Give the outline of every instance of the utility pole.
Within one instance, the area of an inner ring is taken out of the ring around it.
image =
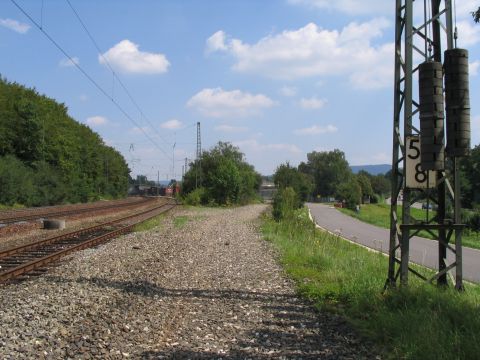
[[[455,289],[463,290],[461,233],[464,226],[460,222],[460,189],[458,157],[467,155],[470,147],[470,110],[468,92],[468,54],[466,50],[455,48],[451,0],[424,0],[423,4],[412,0],[396,0],[394,100],[392,168],[392,184],[390,222],[389,265],[386,287],[395,287],[400,276],[400,285],[407,286],[409,272],[429,282],[436,281],[439,286],[447,286],[447,272],[455,269]],[[438,246],[438,270],[434,276],[426,277],[409,266],[410,240],[421,231],[426,231],[435,236]],[[426,219],[415,219],[410,212],[411,204],[427,199]],[[446,211],[447,194],[451,199],[454,207],[453,219]],[[429,219],[429,208],[430,201],[437,205],[437,214]],[[446,33],[446,49],[442,63],[442,30]],[[398,216],[398,197],[402,196],[402,217]],[[451,264],[447,264],[447,250],[451,250],[454,259]],[[414,51],[421,56],[421,63],[415,63]],[[453,248],[449,243],[454,232],[455,244]],[[414,84],[418,89],[418,98],[414,98]],[[445,98],[443,87],[445,74]],[[445,127],[447,140],[445,149]]]
[[[176,134],[174,135],[175,137],[172,152],[172,179],[175,179],[175,154],[176,138]]]
[[[197,140],[196,159],[196,188],[198,188],[198,186],[199,180],[201,185],[201,139],[200,126],[200,122],[197,122]]]
[[[159,196],[159,189],[160,185],[159,180],[159,170],[157,170],[157,196]]]

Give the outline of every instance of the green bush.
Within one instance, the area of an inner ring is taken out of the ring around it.
[[[336,195],[338,199],[345,202],[347,207],[351,209],[355,209],[356,205],[361,203],[361,199],[362,193],[360,186],[355,178],[351,178],[351,179],[343,183],[338,186]]]
[[[244,204],[249,203],[256,199],[256,193],[261,183],[261,176],[254,170],[253,166],[247,163],[244,159],[244,154],[241,153],[238,148],[228,143],[219,142],[216,146],[207,151],[203,152],[201,158],[190,164],[189,171],[185,174],[183,184],[183,190],[185,194],[189,194],[195,190],[197,186],[204,188],[201,198],[202,204],[217,205],[221,205]]]
[[[186,205],[198,206],[204,203],[206,194],[204,188],[197,188],[184,196],[184,200],[183,200]]]
[[[273,201],[273,207],[272,214],[275,220],[277,221],[290,218],[298,207],[299,202],[298,197],[293,188],[287,187],[278,190],[275,195]]]

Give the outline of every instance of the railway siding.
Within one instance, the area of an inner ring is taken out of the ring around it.
[[[275,253],[258,232],[258,217],[265,208],[262,204],[234,209],[177,209],[165,219],[165,225],[148,231],[126,235],[107,244],[71,255],[70,260],[34,280],[0,287],[1,315],[3,325],[0,329],[0,358],[56,358],[75,357],[82,353],[82,358],[159,358],[163,357],[190,358],[267,358],[276,357],[301,358],[375,358],[342,320],[332,315],[315,312],[309,304],[296,296],[293,285],[284,275],[275,258]],[[175,217],[188,218],[180,226]]]

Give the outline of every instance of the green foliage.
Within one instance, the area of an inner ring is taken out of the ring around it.
[[[284,188],[280,188],[276,193],[273,200],[273,205],[272,214],[275,220],[288,219],[293,215],[295,208],[296,210],[299,206],[298,196],[295,191],[292,187],[286,187]]]
[[[337,149],[326,152],[318,152],[314,151],[307,154],[307,163],[301,163],[299,166],[299,171],[311,175],[314,180],[314,196],[331,196],[337,193],[337,189],[340,184],[349,180],[352,176],[351,170],[343,152]]]
[[[297,168],[293,167],[287,162],[286,164],[282,164],[277,168],[275,173],[273,176],[273,180],[276,186],[280,189],[288,187],[292,187],[297,195],[298,199],[298,207],[302,206],[304,202],[308,199],[312,192],[314,187],[313,180],[311,176],[307,174],[300,172]]]
[[[186,201],[192,201],[196,204],[196,199],[200,198],[201,204],[215,204],[219,205],[244,204],[249,202],[255,199],[257,191],[261,183],[261,176],[255,171],[253,167],[244,161],[244,155],[240,152],[238,148],[228,143],[220,142],[210,150],[202,153],[201,159],[190,164],[189,170],[185,175],[183,185],[183,189],[186,200],[192,195],[192,199]],[[199,194],[189,195],[197,188],[203,188]]]
[[[478,337],[480,329],[480,318],[477,313],[480,300],[480,292],[477,286],[469,286],[463,294],[450,289],[438,289],[411,276],[409,288],[401,290],[393,289],[381,294],[387,273],[388,259],[380,254],[376,254],[322,231],[316,230],[308,220],[306,210],[302,209],[283,221],[277,222],[265,217],[262,229],[266,239],[270,241],[279,249],[281,260],[286,271],[296,282],[298,291],[320,308],[347,317],[361,334],[384,351],[381,358],[402,359],[477,359],[480,348]],[[428,270],[418,267],[414,269],[424,274],[429,274]]]
[[[471,12],[471,14],[475,22],[478,23],[480,20],[480,7],[475,11]]]
[[[205,202],[206,197],[205,190],[202,186],[201,188],[196,189],[186,194],[183,199],[183,203],[187,205],[198,206]]]
[[[476,204],[480,204],[480,145],[476,145],[472,150],[470,156],[462,157],[460,164],[460,171],[462,194],[462,205],[468,208],[473,208]]]
[[[374,194],[369,176],[361,172],[360,173],[356,175],[356,180],[361,190],[361,196],[362,204],[364,199],[373,197]]]
[[[362,191],[361,187],[355,177],[352,177],[346,182],[341,183],[337,188],[336,196],[339,200],[344,201],[347,207],[351,209],[355,209],[356,205],[361,204]]]
[[[68,110],[65,106],[20,85],[0,78],[0,185],[0,202],[5,204],[20,203],[24,205],[48,205],[66,202],[83,202],[103,198],[125,197],[127,191],[129,169],[124,159],[118,151],[104,144],[100,136],[87,127],[73,120],[68,114]]]
[[[387,196],[390,194],[391,190],[391,180],[383,175],[379,174],[380,175],[372,176],[370,178],[371,185],[374,193],[380,196]]]

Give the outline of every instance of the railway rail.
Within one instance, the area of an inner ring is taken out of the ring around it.
[[[4,225],[26,221],[36,220],[48,217],[53,217],[75,215],[93,211],[98,211],[119,208],[129,208],[147,204],[151,202],[153,198],[142,197],[133,201],[131,200],[125,200],[105,203],[99,203],[84,205],[60,206],[44,207],[24,209],[4,211],[0,212],[0,224]]]
[[[119,235],[131,231],[134,226],[146,220],[156,216],[169,210],[176,206],[176,202],[172,199],[168,199],[165,203],[135,214],[80,230],[71,232],[25,245],[20,246],[0,252],[0,282],[4,282],[25,275],[34,274],[35,272],[46,268],[46,266],[73,252],[97,245]]]

